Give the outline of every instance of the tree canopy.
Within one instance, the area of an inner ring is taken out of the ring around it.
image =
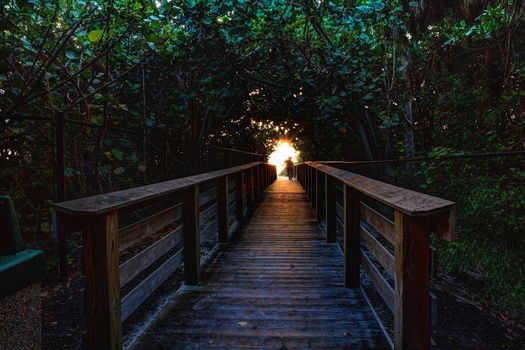
[[[100,125],[86,149],[112,159],[125,157],[121,148],[104,142],[109,127],[124,127],[148,132],[161,131],[200,145],[226,145],[262,152],[279,137],[288,137],[299,147],[304,159],[377,160],[482,152],[522,150],[525,146],[525,2],[516,0],[412,1],[390,0],[140,0],[5,0],[1,6],[0,39],[0,111],[3,115],[1,137],[31,146],[46,143],[14,122],[14,117],[65,116],[71,120]],[[523,163],[504,161],[490,165],[425,163],[413,171],[424,190],[458,200],[465,211],[461,236],[470,238],[463,245],[447,247],[452,268],[479,270],[491,276],[491,295],[506,295],[504,303],[524,309],[524,282],[517,277],[502,280],[498,277],[518,266],[493,263],[498,254],[514,244],[525,248],[524,221],[518,213],[525,208],[525,191],[517,186],[525,179]],[[523,254],[513,250],[513,261],[523,261]],[[480,238],[476,231],[494,227]],[[506,284],[507,288],[495,293],[497,284]],[[502,243],[491,251],[494,239]],[[478,174],[475,185],[471,174]],[[71,173],[82,171],[73,167]]]

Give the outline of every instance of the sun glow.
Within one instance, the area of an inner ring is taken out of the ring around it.
[[[297,164],[297,157],[299,156],[299,152],[286,140],[279,140],[274,150],[270,155],[268,161],[271,164],[276,165],[277,169],[277,173],[280,174],[284,170],[285,166],[284,162],[290,157],[292,157],[292,161]]]

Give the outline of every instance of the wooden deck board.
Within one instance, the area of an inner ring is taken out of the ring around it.
[[[225,247],[207,267],[199,286],[184,288],[167,307],[163,313],[138,342],[135,349],[349,349],[390,348],[360,290],[343,288],[343,258],[337,245],[326,243],[324,233],[319,229],[302,187],[295,181],[280,178],[266,191],[264,200],[255,211],[250,222],[232,243]]]

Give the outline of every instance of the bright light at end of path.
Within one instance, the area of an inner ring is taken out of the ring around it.
[[[290,157],[292,157],[292,161],[297,164],[297,158],[300,152],[293,148],[293,147],[288,141],[284,140],[280,140],[277,144],[272,153],[270,154],[268,162],[271,164],[276,165],[277,169],[277,173],[280,174],[284,170],[285,166],[285,161]]]

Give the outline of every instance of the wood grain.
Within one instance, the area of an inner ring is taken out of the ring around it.
[[[229,191],[229,178],[230,177],[226,176],[218,180],[217,187],[217,209],[218,231],[218,239],[219,243],[227,243],[229,240],[228,234],[229,216],[228,195]]]
[[[386,270],[393,278],[395,263],[393,254],[380,243],[368,230],[365,226],[361,224],[361,233],[362,241],[365,245],[374,255],[385,271]]]
[[[379,233],[391,243],[394,245],[395,243],[395,236],[394,223],[367,205],[362,202],[361,209],[362,207],[361,213],[363,219]]]
[[[431,215],[443,212],[448,212],[453,209],[455,203],[450,201],[421,193],[402,188],[379,181],[360,175],[326,165],[314,162],[306,162],[306,164],[318,171],[331,175],[357,191],[367,196],[383,203],[410,216],[420,216]]]
[[[88,197],[73,200],[59,203],[53,205],[56,210],[69,213],[73,213],[77,215],[93,215],[132,206],[138,203],[169,195],[175,192],[196,186],[206,182],[212,181],[225,176],[234,174],[254,167],[264,163],[258,162],[254,162],[248,164],[187,177],[177,179],[129,189]]]
[[[158,241],[151,245],[120,265],[120,287],[126,284],[165,254],[170,250],[182,242],[183,236],[182,227],[179,227]]]
[[[395,313],[395,307],[396,303],[394,290],[386,280],[381,274],[378,269],[370,259],[365,252],[362,252],[362,260],[363,268],[368,275],[372,281],[375,287],[391,311]]]
[[[189,285],[194,285],[198,283],[200,278],[200,243],[199,220],[198,191],[198,186],[187,188],[183,193],[183,221],[184,243],[184,282]]]
[[[328,243],[335,243],[337,238],[336,227],[337,223],[336,222],[336,202],[335,179],[330,176],[325,174],[325,184],[326,188],[325,192],[326,194],[326,211],[325,215],[326,219],[326,229],[327,239],[326,237]]]
[[[397,243],[395,247],[396,266],[395,271],[395,288],[396,300],[394,312],[394,344],[396,349],[430,349],[431,323],[429,289],[429,226],[428,219],[409,217],[397,210],[395,216],[396,239]]]
[[[183,260],[183,249],[181,249],[174,254],[138,285],[129,292],[122,300],[122,320],[124,321],[149,297],[180,265]]]
[[[280,178],[266,191],[264,200],[254,212],[252,219],[232,242],[224,247],[211,262],[203,275],[200,286],[186,287],[178,294],[159,318],[139,341],[135,348],[142,349],[166,348],[175,349],[238,349],[242,348],[261,349],[355,349],[359,348],[376,349],[388,348],[388,343],[359,289],[344,288],[343,277],[343,258],[337,245],[325,243],[324,234],[316,224],[306,196],[296,181]]]
[[[135,223],[127,226],[119,230],[120,240],[120,249],[121,251],[125,250],[134,244],[153,234],[166,227],[171,225],[182,218],[182,203],[178,203],[178,204],[163,210]]]
[[[344,192],[343,196],[344,206],[344,235],[343,242],[345,261],[345,287],[359,288],[360,284],[360,252],[360,201],[358,193],[348,186],[344,186]]]
[[[100,348],[114,350],[120,350],[122,346],[122,334],[119,271],[119,250],[118,217],[117,212],[111,212],[104,215],[84,218],[82,230],[84,239],[82,251],[83,255],[83,270],[85,277],[85,290],[84,309],[86,320],[86,327],[85,348],[90,349]]]

